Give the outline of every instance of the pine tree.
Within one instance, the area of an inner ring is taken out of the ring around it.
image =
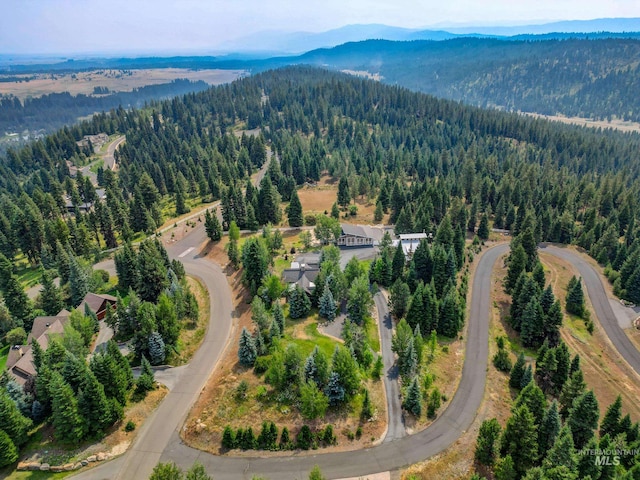
[[[329,400],[325,394],[320,390],[318,388],[314,381],[306,382],[300,387],[300,410],[304,418],[312,420],[323,417],[329,404]]]
[[[186,473],[185,480],[214,480],[206,472],[204,467],[201,463],[197,462],[192,465],[192,466]]]
[[[16,404],[11,398],[6,391],[0,390],[0,431],[6,432],[14,443],[16,447],[22,446],[28,439],[28,432],[32,425],[32,422],[21,414]]]
[[[535,347],[541,344],[544,339],[544,315],[538,299],[534,297],[529,302],[524,309],[521,319],[521,324],[520,328],[523,345],[530,347]]]
[[[153,241],[147,240],[140,244],[137,260],[138,280],[135,290],[142,300],[155,303],[161,293],[165,290],[168,285],[167,264],[163,258],[166,253]]]
[[[17,461],[18,457],[18,450],[9,435],[2,430],[0,430],[0,468],[2,468],[13,463]]]
[[[242,248],[243,283],[250,289],[252,295],[255,295],[265,276],[267,275],[270,256],[264,241],[258,238],[252,237],[247,239]]]
[[[278,325],[281,333],[284,333],[285,329],[285,319],[281,304],[276,301],[272,309],[273,319]]]
[[[584,313],[585,306],[584,301],[584,293],[582,287],[581,280],[577,279],[573,284],[572,288],[568,291],[566,299],[566,308],[568,313],[574,314],[581,317]]]
[[[296,285],[289,295],[289,315],[291,319],[297,319],[306,317],[310,311],[311,305],[309,298],[299,285]]]
[[[79,412],[77,400],[72,389],[63,379],[59,373],[53,372],[51,376],[50,390],[52,398],[52,423],[55,429],[55,435],[58,440],[69,443],[77,443],[85,436],[85,423]]]
[[[161,365],[165,361],[166,355],[166,346],[164,341],[162,337],[159,332],[153,331],[148,338],[148,349],[150,360],[153,365]]]
[[[33,304],[26,294],[17,277],[13,274],[7,283],[3,296],[5,305],[16,322],[15,326],[22,326],[26,331],[30,331],[33,323],[34,314],[33,311]]]
[[[502,456],[511,455],[517,470],[520,474],[524,473],[527,469],[533,466],[538,454],[537,435],[537,431],[534,418],[526,405],[522,405],[514,410],[506,425],[501,437],[500,446]]]
[[[615,438],[620,433],[624,433],[621,427],[622,407],[622,402],[621,397],[619,394],[616,399],[608,408],[600,426],[600,437],[603,437],[608,434],[611,438]]]
[[[330,289],[327,283],[325,283],[324,291],[320,299],[319,308],[319,313],[321,317],[325,318],[330,322],[334,320],[336,316],[336,310],[337,306]]]
[[[525,369],[525,370],[521,379],[520,387],[521,389],[526,387],[527,385],[533,381],[533,374],[531,365],[529,363]]]
[[[427,416],[432,419],[435,418],[437,410],[440,408],[441,402],[441,394],[438,388],[434,387],[429,397],[427,408]]]
[[[87,429],[89,434],[101,434],[112,422],[111,409],[105,394],[103,385],[100,384],[92,372],[88,371],[85,376],[84,382],[78,396],[78,411],[86,423]]]
[[[176,211],[176,215],[179,216],[187,213],[191,210],[187,206],[185,202],[185,193],[179,182],[179,186],[176,190],[175,199]]]
[[[577,471],[580,479],[584,479],[588,478],[595,479],[599,479],[601,473],[602,467],[597,463],[592,455],[578,455],[578,462]],[[594,437],[588,441],[584,449],[595,450],[599,448],[598,443]]]
[[[62,296],[60,289],[54,284],[52,276],[49,272],[43,272],[41,279],[42,287],[40,291],[40,301],[42,308],[47,315],[57,315],[64,307]]]
[[[122,249],[116,252],[114,259],[114,261],[118,278],[118,284],[121,289],[126,290],[130,288],[136,288],[138,284],[138,272],[136,255],[132,248],[131,244],[127,241]]]
[[[422,412],[422,401],[420,389],[418,382],[416,378],[414,378],[407,392],[407,395],[403,404],[403,408],[415,416],[419,418]]]
[[[85,269],[80,265],[75,256],[70,256],[70,273],[69,280],[72,306],[78,306],[82,301],[88,292],[89,290],[89,278]]]
[[[511,455],[507,455],[498,461],[495,467],[495,480],[515,480],[518,478],[514,462]]]
[[[255,343],[253,338],[246,328],[243,328],[240,338],[239,343],[239,348],[238,355],[240,363],[244,366],[248,367],[253,366],[257,356],[257,351]]]
[[[350,204],[351,197],[349,189],[349,185],[346,177],[341,177],[338,185],[337,202],[341,207],[345,208]]]
[[[334,371],[330,373],[328,381],[324,391],[328,399],[331,406],[336,406],[340,404],[345,400],[346,396],[346,392],[339,374]]]
[[[183,475],[182,471],[175,463],[171,462],[165,463],[158,463],[154,468],[148,480],[183,480]]]
[[[155,382],[154,373],[149,362],[146,357],[142,356],[141,365],[141,373],[136,382],[136,394],[145,396],[146,392],[150,391],[154,389]]]
[[[108,398],[114,398],[122,405],[126,405],[128,386],[127,375],[110,355],[103,353],[99,353],[92,357],[90,363],[90,368],[100,383],[104,386],[105,392]]]
[[[567,418],[573,405],[574,400],[584,393],[586,389],[586,384],[584,380],[583,372],[579,369],[573,373],[562,389],[559,399],[561,416],[565,419]]]
[[[597,400],[592,390],[582,394],[574,400],[570,412],[567,423],[571,430],[576,448],[580,449],[584,447],[588,440],[594,436],[594,431],[598,426],[599,412]]]
[[[378,201],[375,208],[374,215],[374,221],[376,222],[380,222],[382,221],[384,216],[383,207],[380,201]]]
[[[571,432],[568,426],[564,426],[560,431],[552,447],[547,451],[543,466],[545,470],[557,469],[560,467],[565,467],[568,472],[575,472],[577,468],[577,459],[575,453],[574,444]]]
[[[0,252],[0,291],[5,291],[7,286],[8,281],[13,274],[13,264],[5,255]]]
[[[212,242],[218,242],[222,237],[222,227],[217,217],[216,211],[213,212],[213,215],[209,210],[205,210],[205,228],[207,235]]]
[[[235,433],[233,429],[228,425],[224,429],[221,443],[223,448],[230,449],[235,448]]]
[[[477,236],[482,240],[487,240],[489,237],[489,224],[488,217],[486,213],[484,213],[481,217],[480,223],[478,229]]]
[[[288,222],[291,227],[301,227],[304,223],[302,206],[297,193],[297,190],[294,189],[291,196],[290,202],[288,208]]]
[[[363,399],[361,414],[361,418],[365,421],[367,421],[373,417],[373,407],[370,398],[368,389],[364,388]]]
[[[409,303],[410,295],[410,290],[407,284],[402,281],[399,277],[394,283],[390,289],[389,305],[392,315],[397,319],[404,317]],[[419,323],[415,322],[416,326]]]
[[[492,466],[498,457],[498,442],[501,432],[501,427],[496,418],[483,421],[479,431],[474,457],[477,462],[483,465]]]
[[[525,271],[527,263],[527,257],[525,251],[521,244],[517,244],[512,249],[508,259],[508,267],[507,276],[505,282],[506,291],[509,293],[514,289],[521,273]]]
[[[539,450],[541,454],[547,451],[552,447],[561,428],[561,422],[558,408],[558,404],[556,400],[554,400],[545,412],[541,424],[539,425],[538,436],[538,440]]]
[[[524,387],[515,401],[514,408],[524,405],[528,407],[529,412],[533,415],[535,424],[539,426],[542,422],[546,408],[546,399],[544,394],[540,388],[534,382],[530,382],[527,386]]]
[[[347,313],[351,321],[352,321],[359,325],[362,325],[365,317],[369,315],[370,310],[373,305],[373,299],[369,289],[369,282],[366,275],[361,275],[353,281],[348,291],[347,300]]]

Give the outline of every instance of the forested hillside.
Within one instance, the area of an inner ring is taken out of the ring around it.
[[[551,115],[560,114],[598,119],[617,118],[640,121],[640,105],[637,93],[640,87],[640,72],[637,67],[640,56],[640,41],[636,39],[544,39],[533,37],[525,41],[511,41],[492,39],[464,38],[441,41],[396,42],[377,40],[346,44],[330,49],[312,51],[300,57],[296,61],[340,69],[358,70],[381,74],[385,83],[401,85],[411,89],[484,107],[488,106]]]

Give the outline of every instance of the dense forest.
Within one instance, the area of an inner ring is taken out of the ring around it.
[[[377,40],[346,44],[330,49],[312,51],[290,62],[328,66],[332,68],[365,71],[382,76],[385,83],[401,85],[411,89],[484,107],[493,107],[552,115],[560,114],[598,119],[618,118],[635,121],[640,120],[640,107],[637,96],[640,79],[638,64],[640,53],[640,42],[636,39],[554,39],[542,40],[536,36],[525,41],[513,41],[473,38],[464,38],[441,41],[396,42]]]
[[[19,258],[58,272],[72,258],[90,258],[102,249],[125,245],[117,260],[120,281],[134,289],[143,306],[137,307],[147,326],[137,351],[152,356],[151,335],[164,328],[151,322],[153,305],[171,284],[168,272],[172,266],[159,249],[148,243],[148,261],[137,259],[127,245],[135,236],[153,232],[165,220],[161,202],[170,201],[178,214],[185,209],[185,199],[222,200],[224,229],[251,228],[281,222],[280,201],[296,203],[296,186],[328,174],[340,180],[338,203],[346,206],[355,197],[366,195],[390,215],[397,232],[433,232],[433,245],[423,244],[409,268],[394,267],[394,251],[380,257],[364,280],[391,285],[391,278],[403,278],[395,293],[405,302],[393,313],[406,316],[406,339],[434,330],[453,337],[461,326],[462,295],[449,287],[464,261],[464,231],[486,238],[490,226],[508,229],[518,238],[521,269],[510,288],[525,289],[523,273],[536,271],[535,247],[542,240],[580,245],[605,267],[618,295],[640,304],[640,245],[638,217],[640,136],[566,126],[503,112],[489,111],[383,84],[307,67],[294,67],[264,73],[232,83],[150,105],[143,110],[116,110],[64,129],[18,150],[9,150],[0,163],[0,249],[2,266],[9,273]],[[82,164],[85,153],[75,144],[83,135],[101,132],[126,134],[128,140],[117,153],[118,173],[99,171],[98,180],[107,193],[105,202],[96,201],[95,186],[85,177],[70,178],[66,160]],[[26,300],[17,280],[5,287],[1,334],[31,322],[36,313]],[[545,328],[519,330],[531,345],[557,349],[557,317],[552,318]],[[268,143],[279,160],[271,162],[259,189],[250,185],[249,175],[266,162]],[[260,241],[244,243],[241,263],[263,265]],[[138,279],[148,277],[130,266],[154,268],[159,282],[144,286]],[[138,338],[137,318],[117,326],[122,336]],[[239,126],[262,128],[259,137],[237,137],[231,130]],[[254,295],[264,274],[254,280],[251,273],[260,269],[245,268],[245,283]],[[416,312],[421,301],[439,313],[429,320]],[[538,307],[520,305],[523,316],[538,314]],[[95,208],[83,213],[80,204],[95,201]],[[535,292],[541,306],[544,299],[543,284]],[[64,206],[67,195],[75,208],[70,211]]]
[[[53,93],[34,98],[28,98],[21,102],[17,97],[0,95],[0,132],[23,132],[23,130],[52,132],[66,125],[73,125],[79,118],[96,112],[107,111],[122,105],[126,108],[143,106],[145,102],[173,97],[187,93],[205,90],[209,85],[202,81],[194,82],[184,79],[177,79],[170,83],[157,85],[150,85],[134,89],[130,92],[120,92],[112,93],[105,91],[106,95],[95,96],[80,94],[73,96],[67,92],[59,93]],[[98,89],[96,93],[104,93]]]

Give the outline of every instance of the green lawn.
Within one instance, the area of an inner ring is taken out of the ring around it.
[[[70,476],[76,472],[66,472],[56,473],[36,471],[13,471],[11,472],[5,469],[6,470],[0,470],[0,476],[8,480],[42,480],[61,479]]]
[[[6,345],[6,346],[0,349],[0,372],[3,372],[5,368],[9,352],[10,346],[11,345]]]

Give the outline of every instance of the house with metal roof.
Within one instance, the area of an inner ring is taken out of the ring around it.
[[[342,233],[335,243],[340,247],[357,247],[378,246],[384,235],[384,229],[376,226],[363,225],[341,224]]]

